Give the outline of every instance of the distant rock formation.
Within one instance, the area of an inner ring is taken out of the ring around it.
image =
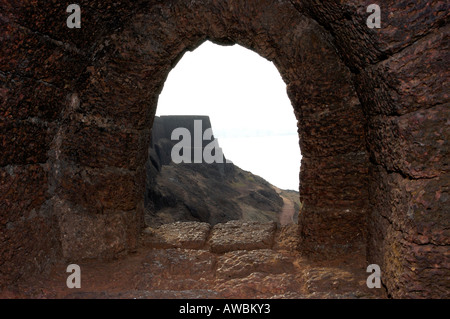
[[[199,221],[209,223],[213,225],[233,220],[280,221],[280,216],[283,212],[283,223],[286,224],[286,207],[290,208],[290,219],[293,223],[300,207],[299,202],[291,199],[299,197],[297,192],[295,197],[275,187],[260,177],[242,170],[232,163],[226,163],[225,156],[222,163],[185,163],[175,164],[171,158],[172,148],[180,141],[171,139],[172,132],[179,127],[188,129],[192,137],[200,132],[195,132],[194,120],[202,120],[202,127],[201,136],[208,129],[212,129],[210,120],[208,116],[162,116],[155,118],[152,131],[152,139],[149,148],[149,159],[146,165],[147,178],[145,199],[146,215],[146,224],[153,226],[179,221]],[[213,134],[211,140],[202,140],[201,152],[214,138]],[[192,158],[196,148],[192,140],[191,151]]]
[[[203,155],[204,148],[214,140],[219,145],[213,134],[208,138],[203,138],[206,131],[212,129],[209,116],[193,115],[177,115],[175,116],[155,116],[154,122],[152,128],[152,135],[151,144],[149,150],[149,154],[150,158],[156,167],[159,168],[163,165],[168,165],[172,163],[171,154],[172,148],[182,140],[171,140],[172,133],[177,129],[187,129],[190,135],[191,158],[190,159],[191,163],[194,163],[194,154],[199,151]],[[223,172],[224,166],[220,165],[215,167],[220,168]],[[220,162],[225,163],[227,159],[223,158]],[[200,122],[200,126],[195,124],[195,121]]]

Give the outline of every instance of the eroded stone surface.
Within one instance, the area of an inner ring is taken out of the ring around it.
[[[297,224],[291,224],[287,225],[281,226],[277,229],[275,236],[273,249],[278,250],[282,250],[294,254],[298,253],[299,249],[300,242],[299,233],[299,229]]]
[[[289,273],[274,274],[270,274],[258,272],[254,272],[247,276],[226,280],[222,280],[217,283],[215,287],[225,298],[232,298],[248,296],[254,296],[251,298],[272,298],[283,299],[286,295],[290,295],[294,298],[301,298],[305,296],[302,292],[302,280],[298,275]]]
[[[273,244],[273,240],[277,223],[271,222],[267,223],[249,222],[231,221],[224,224],[218,224],[214,226],[211,232],[211,236],[208,242],[211,251],[215,253],[222,253],[235,250],[248,250],[270,248]]]
[[[142,263],[141,274],[135,278],[136,287],[142,290],[160,289],[174,289],[178,290],[199,289],[203,289],[206,285],[206,281],[213,279],[216,262],[216,256],[205,250],[185,249],[156,249],[149,252]]]
[[[211,227],[208,223],[192,222],[175,222],[177,223],[164,224],[157,228],[147,227],[144,231],[144,235],[143,237],[144,243],[152,247],[163,248],[182,248],[199,249],[205,246]]]
[[[220,256],[217,261],[217,276],[220,278],[229,278],[244,277],[253,272],[280,273],[289,273],[293,272],[293,268],[292,259],[281,254],[273,250],[267,249],[261,249],[257,250],[251,250],[249,251],[245,250],[231,251]]]

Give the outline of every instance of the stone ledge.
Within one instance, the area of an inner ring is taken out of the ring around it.
[[[267,249],[272,247],[276,228],[276,222],[270,222],[266,223],[254,222],[231,221],[223,224],[218,224],[213,227],[209,241],[210,250],[214,253],[223,253],[236,250],[244,250]]]
[[[192,222],[176,222],[169,224],[165,224],[157,228],[148,227],[144,231],[144,244],[148,245],[155,248],[177,248],[196,249],[200,249],[205,246],[211,227],[208,223]]]
[[[272,248],[277,227],[275,222],[262,223],[258,222],[228,221],[230,222],[217,224],[211,228],[208,223],[196,222],[178,222],[162,225],[156,228],[148,227],[143,231],[143,245],[159,249],[173,248],[196,249],[208,249],[213,253],[220,254],[232,251],[243,250],[268,249]]]

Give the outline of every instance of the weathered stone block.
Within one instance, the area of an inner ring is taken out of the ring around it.
[[[370,230],[369,243],[367,249],[368,262],[378,264],[382,271],[382,279],[392,297],[397,298],[444,298],[448,297],[448,292],[450,268],[450,257],[448,252],[448,248],[444,245],[424,244],[417,244],[405,239],[404,231],[396,228],[387,218],[382,216],[378,211],[374,210],[371,215],[369,221]]]
[[[38,121],[19,121],[3,119],[0,119],[0,166],[26,164],[45,163],[48,157],[47,153],[50,148],[51,138],[52,138],[51,131],[46,124]]]
[[[33,210],[38,210],[41,205],[47,200],[47,174],[40,165],[30,165],[25,167],[19,166],[7,166],[0,169],[0,194],[2,194],[2,199],[0,202],[0,225],[5,227],[7,223],[11,223],[21,218],[24,214],[28,214]]]
[[[448,17],[449,4],[444,1],[435,0],[431,1],[425,0],[416,1],[412,7],[408,0],[399,1],[395,0],[384,1],[380,6],[381,12],[381,28],[372,30],[367,27],[366,20],[370,14],[366,11],[368,6],[374,3],[370,0],[355,0],[343,2],[332,2],[324,3],[317,0],[300,1],[296,0],[294,5],[301,10],[306,12],[332,32],[335,38],[335,43],[344,59],[353,67],[359,67],[377,62],[393,52],[397,52],[410,45],[415,41],[443,25]]]
[[[419,245],[431,244],[438,245],[446,245],[450,244],[450,234],[448,230],[450,226],[449,211],[450,213],[450,201],[448,179],[445,175],[430,179],[409,179],[397,173],[389,173],[384,169],[379,166],[373,168],[371,173],[372,178],[370,185],[370,202],[373,212],[379,214],[391,223],[395,230],[401,231],[404,238]]]
[[[0,169],[0,279],[0,287],[12,284],[21,278],[33,275],[36,270],[43,271],[60,252],[57,240],[57,229],[55,220],[42,207],[48,198],[47,191],[47,175],[41,166],[35,165],[25,166],[7,166]]]
[[[272,246],[276,228],[276,224],[273,222],[266,223],[231,221],[223,224],[218,224],[213,227],[208,243],[212,252],[217,253],[222,253],[235,250],[249,250],[269,248]]]
[[[181,278],[194,279],[202,279],[210,278],[214,275],[214,271],[216,263],[216,257],[211,253],[209,251],[192,249],[181,249],[150,250],[147,256],[143,271],[146,278],[146,280],[139,281],[143,284],[147,281],[146,285],[152,284],[153,289],[155,282],[162,279],[177,279]],[[165,266],[170,264],[170,267]]]
[[[67,167],[63,169],[57,192],[61,198],[65,199],[84,208],[84,210],[94,213],[104,213],[112,210],[129,211],[135,210],[141,198],[143,199],[144,184],[143,180],[144,176],[141,170],[136,172],[130,171],[100,170],[85,168],[69,168]]]
[[[37,272],[45,272],[49,271],[52,264],[60,254],[60,246],[58,242],[58,231],[55,220],[39,213],[32,213],[28,214],[24,214],[21,219],[13,222],[9,222],[6,227],[0,225],[0,259],[2,262],[0,266],[0,286],[12,285],[21,279],[29,279]]]
[[[63,200],[59,200],[54,204],[58,213],[58,222],[60,230],[60,239],[62,246],[62,254],[68,260],[75,263],[87,258],[110,259],[134,250],[136,247],[136,239],[138,235],[138,217],[135,211],[127,212],[111,212],[107,214],[92,214],[78,211],[73,205]]]
[[[66,12],[67,6],[72,3],[66,1],[60,2],[52,1],[50,6],[49,2],[25,0],[24,1],[8,0],[0,4],[3,18],[15,23],[19,24],[23,27],[47,36],[54,41],[57,41],[71,49],[82,51],[87,53],[92,47],[103,35],[108,34],[121,27],[123,22],[129,18],[133,5],[137,2],[127,1],[115,1],[109,2],[82,0],[76,3],[80,5],[82,20],[81,18],[82,28],[69,29],[66,24],[66,19],[71,14]]]
[[[161,248],[177,248],[196,249],[200,249],[204,247],[209,234],[211,226],[207,223],[191,222],[176,222],[169,224],[164,224],[157,228],[153,228],[149,227],[144,230],[143,240],[144,244],[149,245],[152,247]]]
[[[367,252],[369,262],[378,263],[382,269],[386,284],[390,293],[395,297],[414,297],[441,298],[449,294],[444,287],[449,285],[445,283],[450,271],[450,258],[447,247],[450,238],[448,213],[450,209],[448,179],[444,176],[437,177],[432,179],[408,179],[397,173],[389,173],[379,166],[373,168],[371,187],[371,211],[368,221],[369,236]]]
[[[443,172],[447,172],[449,169],[450,150],[448,142],[450,136],[448,119],[450,115],[450,108],[446,105],[442,105],[410,113],[397,117],[378,116],[371,119],[368,125],[368,135],[367,140],[372,155],[376,162],[383,165],[389,170],[401,172],[401,173],[414,178],[427,178],[436,176]]]
[[[449,4],[444,1],[434,0],[423,0],[415,1],[413,6],[408,0],[389,0],[380,5],[382,18],[382,27],[373,34],[377,40],[377,46],[384,52],[397,52],[409,46],[419,39],[432,32],[443,25],[448,16]],[[370,0],[361,1],[353,0],[353,3],[360,6],[359,11],[364,17],[369,16],[365,9],[371,4]]]
[[[363,152],[354,152],[350,153],[326,157],[302,157],[302,164],[300,172],[300,197],[302,202],[312,206],[324,208],[331,207],[335,209],[347,209],[362,208],[367,205],[368,189],[368,172],[367,155]]]
[[[446,63],[450,58],[449,52],[445,49],[448,45],[448,39],[449,27],[444,27],[433,32],[400,52],[377,64],[367,68],[357,76],[357,85],[360,97],[366,113],[371,114],[400,115],[448,102],[449,81],[442,81],[450,76]]]
[[[341,109],[337,111],[330,110],[334,106],[326,106],[318,107],[310,105],[301,106],[307,108],[316,108],[317,113],[307,117],[300,117],[299,122],[299,132],[301,137],[300,141],[302,154],[309,156],[329,156],[351,152],[355,152],[363,150],[364,142],[364,124],[362,111],[360,106],[341,105]]]
[[[151,127],[151,119],[156,109],[157,97],[154,93],[159,91],[157,78],[168,76],[163,74],[158,75],[154,66],[146,66],[144,62],[138,63],[135,61],[121,61],[113,60],[111,61],[104,61],[100,66],[88,66],[86,74],[86,86],[80,96],[81,104],[78,112],[86,116],[97,118],[107,119],[108,122],[121,127],[137,130],[148,129]]]
[[[366,234],[366,219],[367,209],[357,207],[353,209],[350,205],[348,208],[318,207],[305,203],[298,220],[299,225],[300,237],[299,251],[303,254],[322,259],[332,258],[344,253],[349,253],[364,254],[364,249]]]
[[[62,45],[50,40],[39,34],[27,29],[0,19],[0,35],[3,40],[2,46],[0,48],[0,70],[21,77],[25,77],[45,82],[63,89],[67,85],[71,85],[74,80],[81,74],[85,66],[86,60],[84,57],[76,52],[68,50]]]
[[[216,273],[219,278],[224,278],[228,279],[233,278],[240,278],[245,277],[255,272],[269,273],[273,274],[286,273],[292,273],[294,270],[294,266],[291,259],[275,251],[268,249],[260,249],[251,251],[241,250],[228,252],[218,257],[217,264],[217,269]]]
[[[66,95],[64,91],[56,88],[45,83],[23,78],[16,78],[4,76],[0,73],[0,117],[8,119],[22,120],[35,117],[50,122],[58,118],[64,106],[65,98]]]
[[[149,131],[137,131],[131,132],[115,127],[99,127],[94,124],[90,125],[80,123],[74,124],[66,127],[61,147],[62,157],[69,161],[82,165],[95,168],[112,167],[116,167],[130,169],[135,169],[145,164],[149,140]]]

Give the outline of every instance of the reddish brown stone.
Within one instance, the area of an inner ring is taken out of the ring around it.
[[[84,210],[94,213],[104,213],[112,210],[127,211],[136,210],[140,197],[143,197],[143,184],[140,185],[137,181],[143,178],[143,172],[122,171],[118,170],[102,170],[85,168],[69,169],[68,168],[63,170],[59,186],[56,192],[63,198],[83,207]]]
[[[62,88],[72,84],[81,73],[85,66],[85,61],[83,56],[60,45],[42,35],[34,33],[30,30],[9,22],[0,17],[0,35],[3,41],[0,51],[0,71],[10,73],[22,77],[29,78],[40,81]]]
[[[373,209],[373,213],[378,213],[389,221],[395,229],[401,231],[405,239],[419,245],[423,244],[448,245],[450,240],[450,235],[448,231],[450,225],[450,221],[446,216],[450,207],[448,179],[444,177],[438,177],[431,179],[408,179],[397,173],[390,173],[378,166],[372,172],[372,179],[370,187],[371,198],[371,202]]]
[[[441,80],[449,77],[449,72],[446,63],[450,58],[448,51],[448,39],[449,27],[442,27],[389,58],[373,66],[366,68],[358,77],[358,84],[361,98],[368,114],[379,114],[394,115],[403,114],[436,105],[448,103],[449,82]]]
[[[36,117],[45,121],[53,121],[58,118],[65,104],[65,92],[45,83],[21,78],[9,78],[0,74],[0,116],[7,119],[24,120],[24,119]]]
[[[450,114],[448,104],[406,114],[399,117],[376,116],[371,119],[368,126],[368,143],[371,150],[373,158],[379,163],[384,165],[387,169],[397,171],[414,178],[427,178],[439,176],[443,172],[448,172],[449,168],[449,159],[450,149],[448,143],[449,136],[448,121]]]
[[[155,69],[149,66],[145,66],[144,62],[140,63],[133,61],[123,60],[125,61],[112,61],[108,64],[99,68],[92,66],[88,67],[89,81],[86,85],[86,89],[80,97],[81,101],[81,105],[77,111],[85,116],[91,116],[97,118],[105,118],[109,122],[119,126],[134,129],[147,129],[151,126],[150,122],[156,108],[156,97],[149,95],[156,89],[151,85],[156,75]],[[120,86],[120,90],[112,89]],[[136,91],[140,91],[138,95]]]
[[[449,14],[449,5],[446,1],[434,0],[430,1],[426,0],[415,1],[413,6],[408,0],[389,0],[379,4],[381,11],[381,29],[369,29],[365,23],[371,13],[367,13],[367,7],[375,2],[370,0],[332,1],[324,3],[318,0],[310,0],[306,1],[294,0],[293,2],[298,9],[307,13],[326,27],[335,38],[334,42],[345,61],[354,66],[363,66],[369,63],[374,63],[384,58],[389,54],[400,51],[418,39],[430,33],[444,24]]]
[[[379,167],[372,172],[373,179],[370,187],[372,210],[369,220],[369,228],[368,257],[370,262],[377,262],[383,270],[383,277],[390,293],[395,297],[441,297],[445,290],[446,283],[444,278],[448,277],[450,262],[446,245],[449,245],[449,220],[446,216],[450,207],[448,199],[448,178],[438,178],[422,180],[412,180],[395,173],[389,173]]]
[[[68,260],[75,263],[87,258],[110,259],[127,253],[136,249],[136,241],[135,239],[138,235],[138,220],[136,212],[113,212],[106,214],[98,214],[80,213],[73,210],[71,206],[63,201],[58,201],[55,206],[59,210],[58,223],[60,231],[60,238],[62,249],[62,255]]]
[[[448,294],[448,286],[449,268],[450,264],[447,246],[443,245],[425,244],[418,244],[410,242],[404,238],[404,232],[395,228],[388,219],[379,215],[374,211],[369,223],[370,235],[367,250],[369,263],[377,263],[380,267],[382,271],[381,279],[386,286],[389,293],[396,298],[441,298]]]
[[[68,126],[65,131],[61,147],[62,155],[66,160],[79,164],[91,167],[99,168],[106,167],[116,167],[132,169],[143,166],[146,160],[146,147],[149,143],[149,131],[133,132],[122,130],[113,126],[99,127],[95,125],[84,124],[80,123],[78,126],[72,125]]]
[[[38,210],[40,206],[44,203],[47,198],[47,176],[42,167],[38,165],[30,165],[26,167],[16,166],[7,166],[0,169],[0,192],[2,195],[2,200],[0,203],[0,210],[3,212],[0,215],[0,225],[4,226],[8,223],[12,223],[17,220],[24,214],[28,214],[31,210]]]
[[[300,188],[301,201],[315,207],[322,208],[330,208],[334,210],[341,210],[365,207],[367,205],[368,193],[367,187],[368,179],[367,174],[368,170],[365,152],[359,153],[351,153],[326,157],[302,157],[302,168],[300,174],[301,181]]]
[[[124,21],[128,20],[132,11],[131,4],[141,6],[137,1],[111,1],[107,2],[83,0],[75,2],[80,5],[82,17],[82,27],[78,29],[71,29],[67,28],[66,21],[70,14],[66,12],[67,6],[73,3],[65,1],[60,2],[54,1],[50,2],[42,0],[26,0],[22,1],[14,0],[4,0],[0,4],[2,18],[11,23],[19,24],[22,27],[45,36],[49,39],[63,46],[67,46],[67,49],[85,53],[87,54],[96,42],[100,40],[105,33],[108,33],[121,27]],[[119,11],[121,15],[117,15]]]
[[[0,131],[2,134],[0,137],[0,166],[5,166],[10,164],[15,165],[26,164],[43,163],[47,161],[47,153],[50,148],[51,136],[50,130],[45,123],[33,120],[25,121],[4,120],[0,118]]]
[[[32,276],[38,266],[40,271],[44,271],[58,253],[57,232],[55,221],[42,207],[48,198],[47,189],[47,176],[42,167],[37,165],[22,166],[8,166],[0,169],[0,279],[0,286],[8,285],[23,277]]]

